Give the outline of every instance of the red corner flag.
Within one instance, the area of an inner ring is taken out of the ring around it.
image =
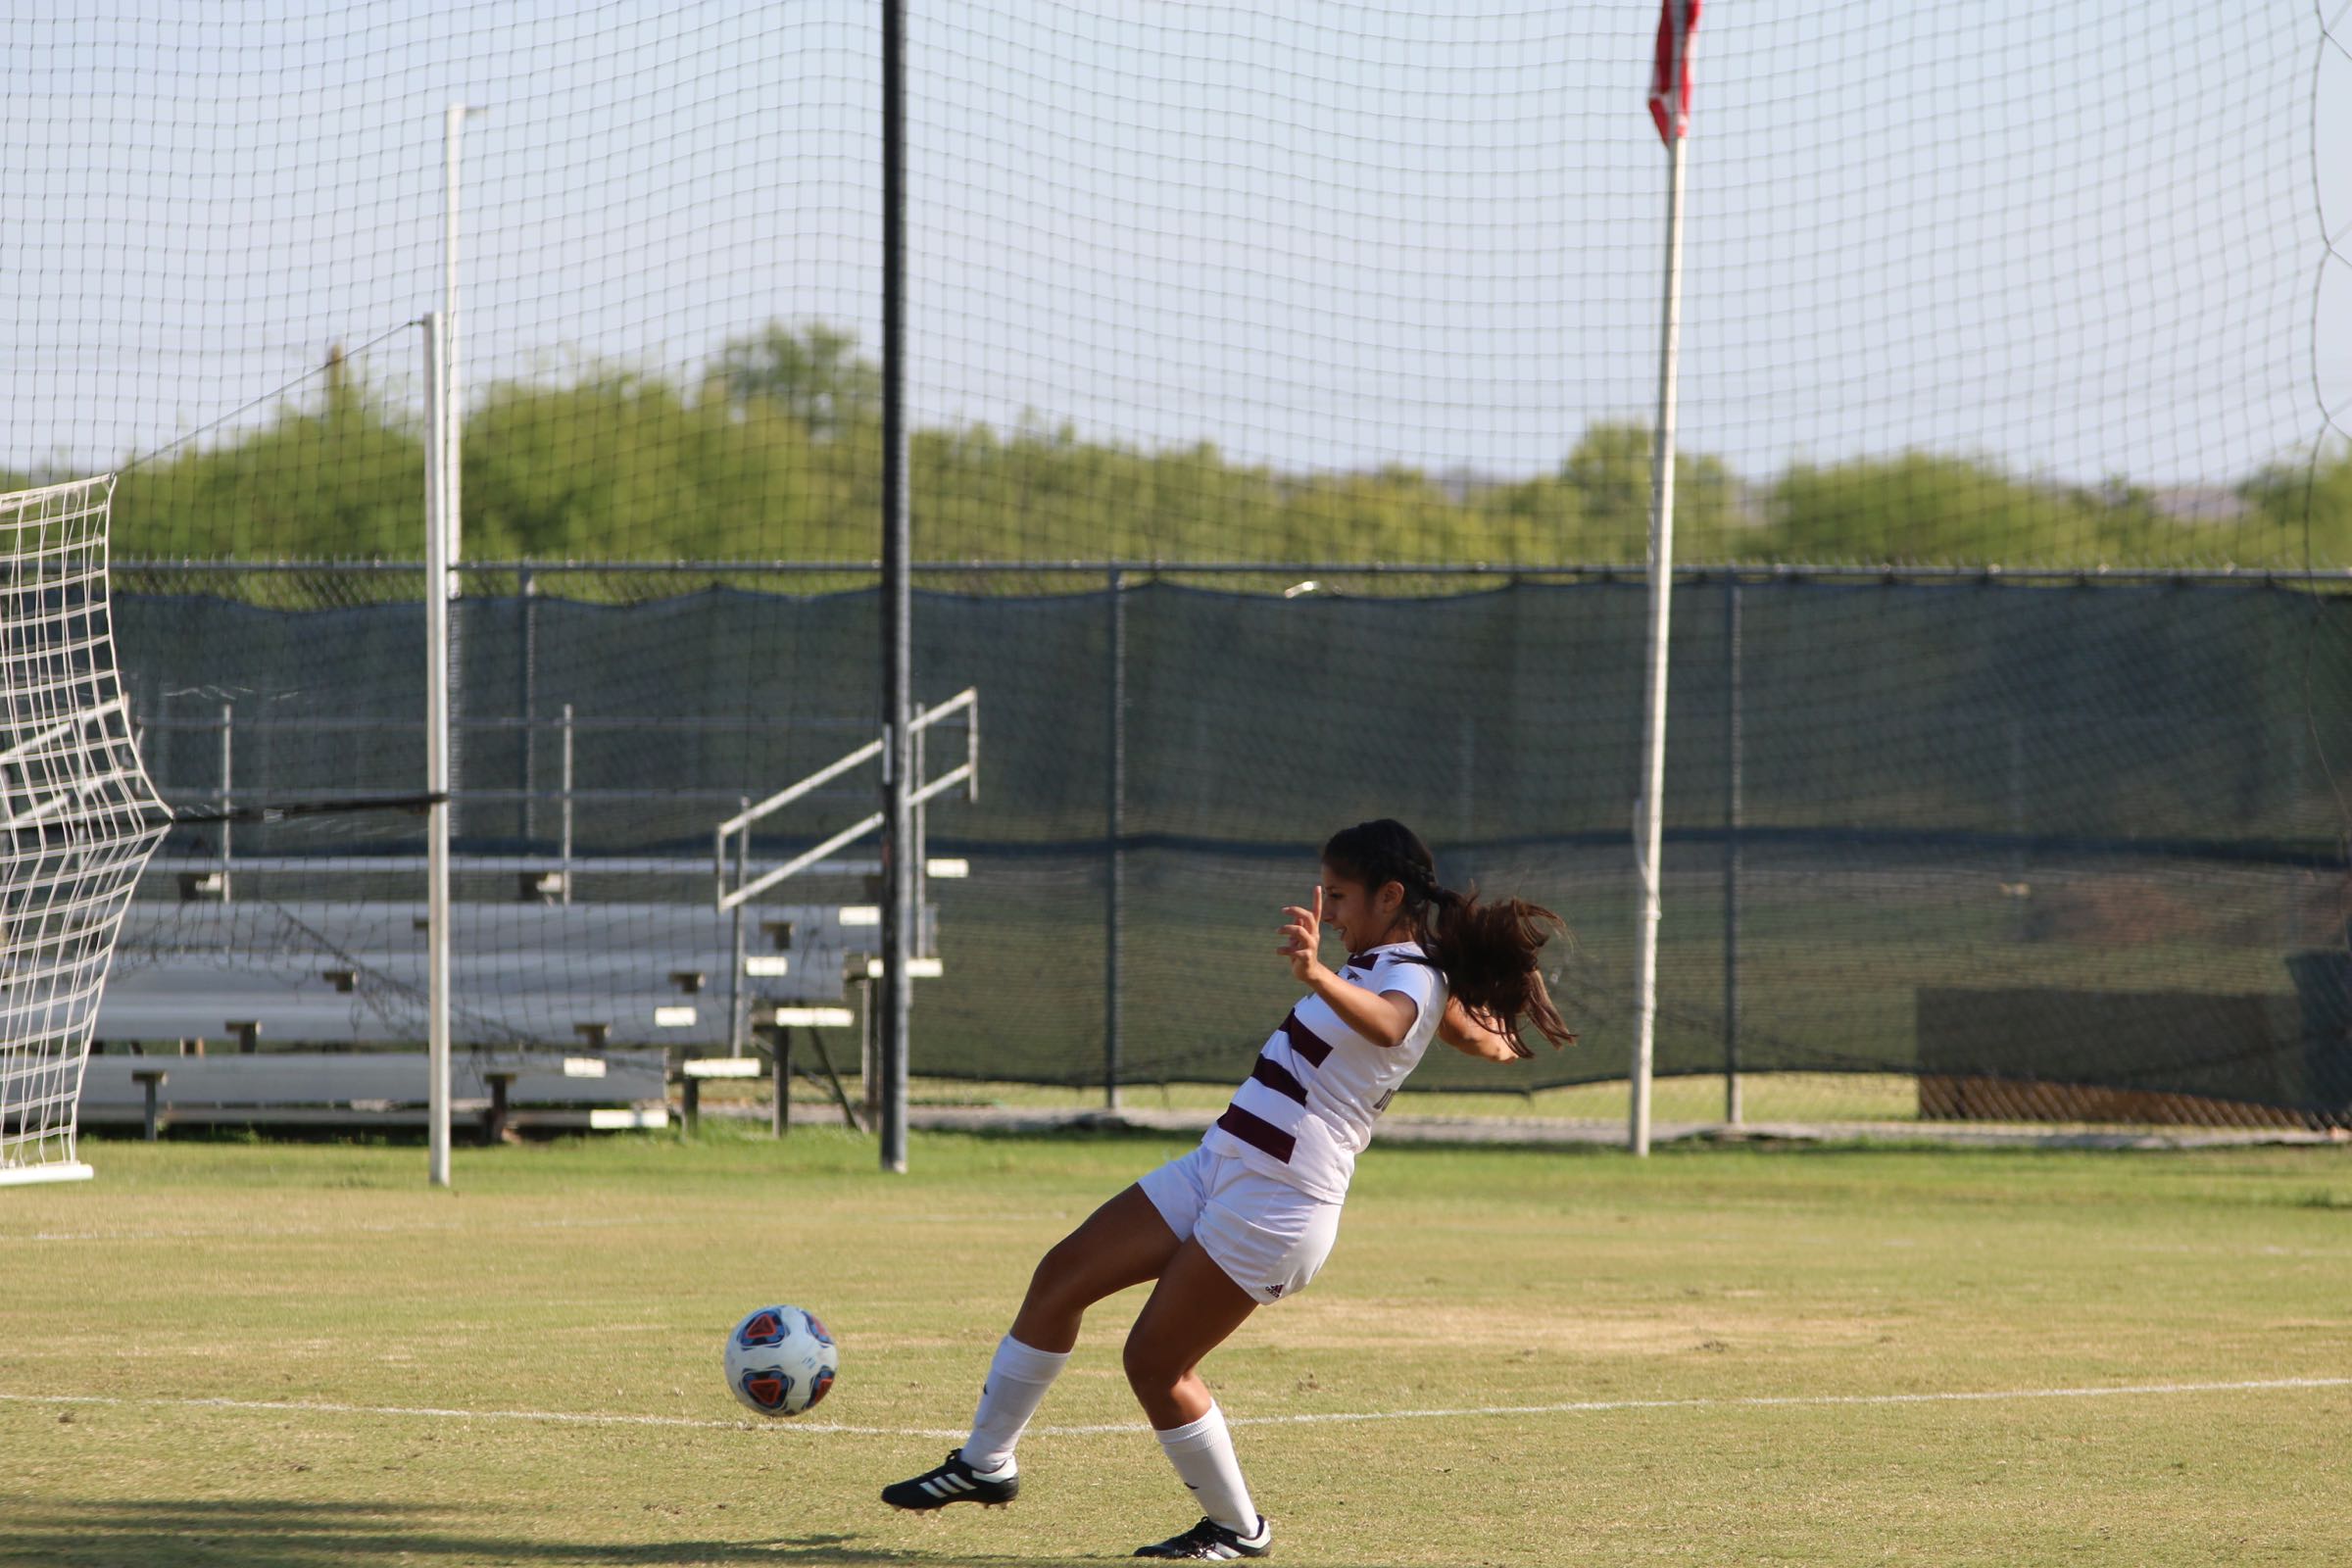
[[[1648,98],[1649,110],[1661,137],[1670,146],[1688,131],[1691,87],[1690,68],[1690,40],[1699,21],[1701,0],[1663,0]],[[1677,37],[1677,12],[1681,12],[1681,35]]]

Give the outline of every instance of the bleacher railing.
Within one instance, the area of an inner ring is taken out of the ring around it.
[[[751,828],[840,776],[883,757],[884,743],[877,738],[722,821],[713,831],[713,863],[717,908],[723,912],[735,908],[883,826],[883,812],[874,811],[758,876],[749,876]],[[936,778],[919,784],[908,800],[916,809],[961,784],[968,803],[979,800],[979,711],[977,688],[967,688],[948,700],[919,713],[908,726],[918,738],[917,760],[921,757],[920,738],[935,726],[956,714],[963,713],[964,760]],[[926,859],[919,824],[914,853],[919,875]],[[734,840],[734,886],[729,885],[729,840]]]

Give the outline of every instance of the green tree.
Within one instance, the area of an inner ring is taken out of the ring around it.
[[[1600,562],[1640,562],[1647,560],[1653,484],[1653,438],[1649,427],[1639,423],[1606,421],[1590,426],[1561,466],[1559,477],[1578,494],[1582,518],[1577,547],[1583,560]],[[1681,561],[1733,560],[1746,553],[1732,535],[1737,516],[1738,481],[1719,457],[1678,449],[1675,466],[1676,560]]]
[[[793,325],[774,321],[754,336],[728,341],[718,355],[717,375],[727,398],[741,405],[761,399],[775,404],[803,424],[816,440],[833,440],[861,417],[878,416],[881,400],[880,367],[857,354],[856,334],[814,320]]]
[[[877,552],[880,488],[879,374],[849,332],[817,322],[776,323],[726,343],[692,384],[612,366],[493,384],[478,391],[466,425],[466,558],[871,561]],[[1008,429],[973,424],[913,432],[911,497],[918,553],[937,560],[1108,559],[1169,563],[1637,564],[1647,554],[1651,435],[1636,421],[1591,425],[1553,472],[1505,482],[1435,478],[1410,466],[1287,472],[1235,460],[1208,443],[1142,449],[1027,416]],[[2339,441],[2267,466],[2237,486],[2237,517],[2190,522],[2128,477],[2085,488],[2016,475],[1985,460],[1919,452],[1788,467],[1753,508],[1728,466],[1706,452],[1677,455],[1679,560],[2098,565],[2218,562],[2291,569],[2352,563],[2352,445]],[[117,538],[123,557],[416,559],[421,552],[422,447],[414,413],[375,394],[336,355],[305,394],[211,446],[192,445],[126,471],[117,497]]]
[[[2314,453],[2269,464],[2241,485],[2238,492],[2249,508],[2249,522],[2257,526],[2272,560],[2262,563],[2290,568],[2304,564],[2331,566],[2352,565],[2352,439],[2325,443]]]
[[[423,448],[420,433],[354,374],[339,350],[330,355],[312,406],[282,404],[270,423],[215,448],[194,448],[125,471],[118,486],[114,510],[115,553],[126,557],[357,560],[416,559],[422,548]]]
[[[846,426],[822,449],[798,417],[766,399],[736,406],[714,382],[691,400],[667,380],[607,369],[566,384],[504,383],[488,389],[466,425],[467,555],[476,559],[760,560],[781,558],[849,559],[871,555],[870,490],[857,481],[858,454],[877,455],[879,442],[860,439],[863,425]]]
[[[2106,559],[2116,531],[2109,507],[2081,490],[2022,481],[1980,460],[1909,452],[1893,458],[1861,460],[1831,466],[1797,464],[1783,473],[1770,492],[1771,555],[1788,562],[1929,564],[2094,564]]]
[[[1469,509],[1476,517],[1476,536],[1481,544],[1480,558],[1486,561],[1567,565],[1588,560],[1622,560],[1623,541],[1612,540],[1601,546],[1596,538],[1602,527],[1588,513],[1585,491],[1555,474],[1483,489],[1469,499]]]

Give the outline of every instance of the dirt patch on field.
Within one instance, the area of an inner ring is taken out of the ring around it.
[[[1390,1341],[1441,1341],[1479,1350],[1523,1350],[1570,1355],[1671,1355],[1740,1349],[1865,1345],[1877,1342],[1884,1328],[1876,1322],[1850,1317],[1788,1315],[1714,1301],[1648,1314],[1581,1314],[1530,1309],[1523,1315],[1414,1303],[1303,1298],[1255,1315],[1249,1331],[1289,1349],[1357,1348]]]

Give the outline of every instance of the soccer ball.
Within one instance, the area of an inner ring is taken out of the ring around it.
[[[796,1416],[816,1404],[829,1391],[837,1375],[838,1355],[832,1339],[818,1318],[799,1307],[780,1304],[760,1307],[745,1316],[728,1335],[723,1358],[727,1385],[738,1400],[758,1414],[773,1417]]]

